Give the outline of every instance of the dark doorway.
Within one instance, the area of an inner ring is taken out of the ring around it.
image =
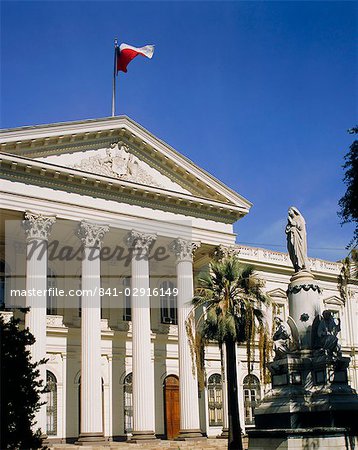
[[[177,376],[173,375],[166,376],[164,383],[164,395],[165,417],[165,428],[166,438],[170,440],[174,439],[179,436],[180,426],[180,414],[179,391],[179,380]]]

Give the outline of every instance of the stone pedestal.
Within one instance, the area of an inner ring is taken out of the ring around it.
[[[284,359],[270,363],[269,368],[272,378],[272,388],[255,411],[255,424],[257,429],[280,429],[285,428],[290,429],[320,427],[336,427],[349,428],[358,433],[358,397],[354,390],[348,385],[347,370],[349,363],[349,358],[341,358],[334,360],[326,356],[314,357],[299,352],[295,354],[290,354]]]
[[[290,316],[293,320],[297,328],[301,349],[311,349],[311,334],[313,321],[317,315],[321,314],[322,307],[320,297],[321,290],[315,281],[314,277],[310,271],[306,270],[301,270],[293,275],[291,278],[287,293],[288,295]]]
[[[355,391],[349,386],[347,373],[350,358],[340,356],[339,352],[328,353],[321,348],[315,347],[316,342],[317,326],[321,312],[320,289],[314,281],[313,275],[308,270],[302,270],[292,277],[288,289],[290,317],[288,321],[294,343],[292,350],[281,358],[268,364],[272,380],[272,388],[255,411],[255,430],[249,432],[249,449],[253,450],[324,448],[345,449],[348,441],[356,439],[358,432],[358,397]]]
[[[248,431],[249,439],[249,450],[307,449],[316,448],[341,450],[354,448],[358,433],[358,396],[348,383],[348,369],[350,358],[342,357],[337,335],[340,329],[340,322],[335,322],[329,311],[324,311],[320,296],[321,290],[309,269],[305,224],[303,217],[295,207],[290,207],[286,229],[289,255],[296,273],[291,277],[287,292],[289,304],[288,328],[281,320],[277,320],[277,329],[273,336],[275,353],[275,360],[268,365],[271,375],[272,387],[255,411],[255,430]]]
[[[249,450],[290,450],[307,449],[352,450],[358,443],[357,438],[347,435],[347,430],[343,428],[309,428],[305,429],[281,429],[259,430],[252,430],[248,431],[249,441]]]

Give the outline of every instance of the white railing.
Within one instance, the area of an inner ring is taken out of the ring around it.
[[[270,250],[259,248],[245,246],[238,244],[235,246],[238,254],[241,258],[249,260],[256,262],[271,263],[289,267],[293,266],[287,253]],[[339,263],[323,260],[315,258],[309,258],[312,270],[316,271],[338,274],[342,265]]]

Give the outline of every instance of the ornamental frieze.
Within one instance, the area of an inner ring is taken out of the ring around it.
[[[311,290],[316,291],[320,294],[322,293],[322,290],[318,285],[314,284],[303,284],[299,285],[289,286],[287,290],[287,294],[292,294],[290,293],[296,294],[302,290],[307,291]]]

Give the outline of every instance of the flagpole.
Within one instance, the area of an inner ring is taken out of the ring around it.
[[[114,68],[113,73],[112,92],[112,117],[116,116],[115,115],[115,104],[116,90],[116,86],[117,58],[117,53],[118,41],[116,37],[114,40]]]

